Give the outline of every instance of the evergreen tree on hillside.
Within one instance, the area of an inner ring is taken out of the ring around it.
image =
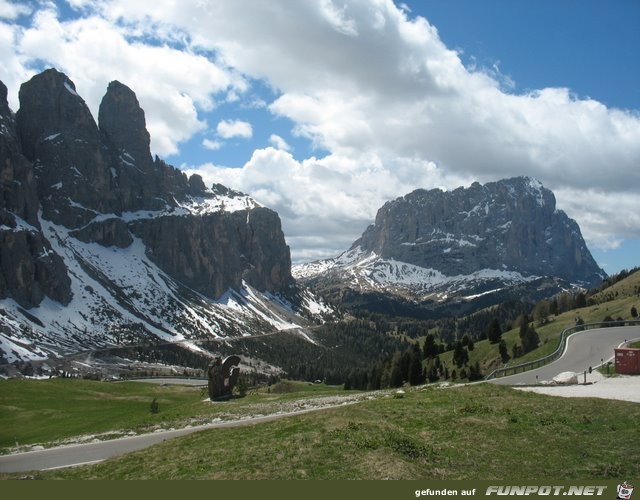
[[[411,348],[407,351],[409,359],[408,370],[408,375],[407,379],[411,385],[418,385],[424,383],[425,377],[422,362],[422,354],[418,343],[414,343]]]
[[[534,309],[533,314],[534,319],[539,326],[544,325],[548,321],[548,317],[550,313],[549,301],[544,300],[540,300],[536,305]]]
[[[479,364],[479,362],[475,362],[477,363],[472,364],[469,368],[468,374],[467,374],[469,381],[474,381],[481,380],[483,377]]]
[[[533,326],[527,323],[523,323],[520,327],[520,331],[519,333],[522,345],[523,355],[533,350],[538,347],[540,341],[538,335]]]
[[[438,381],[440,377],[439,372],[436,366],[435,362],[430,362],[429,366],[427,370],[427,376],[428,382],[433,383]]]
[[[432,334],[428,334],[425,339],[423,349],[423,359],[429,359],[434,357],[439,354],[439,350],[438,346],[435,341],[435,336]]]
[[[469,358],[467,349],[462,345],[462,342],[457,341],[454,346],[453,360],[456,365],[459,369],[467,363]]]
[[[510,355],[508,354],[508,350],[506,344],[504,340],[501,340],[498,347],[501,358],[502,363],[507,363],[510,359]]]
[[[502,331],[498,319],[494,318],[490,323],[488,328],[487,337],[490,343],[500,343],[502,336]]]

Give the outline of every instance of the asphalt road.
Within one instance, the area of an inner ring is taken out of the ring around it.
[[[126,380],[132,382],[137,382],[152,383],[162,385],[190,385],[198,387],[207,387],[208,383],[208,379],[193,378],[171,377],[156,377],[152,378],[128,379]]]
[[[340,405],[331,405],[325,407],[302,410],[294,412],[255,417],[239,420],[218,422],[174,430],[168,430],[147,434],[104,441],[66,446],[0,456],[0,473],[10,473],[52,469],[90,464],[135,451],[141,450],[169,439],[208,429],[250,425],[274,420],[286,417],[310,412]]]
[[[522,373],[490,380],[490,383],[509,385],[533,385],[545,381],[550,381],[557,375],[564,372],[582,373],[591,367],[594,369],[600,365],[602,360],[607,361],[612,359],[614,355],[614,348],[618,347],[622,342],[640,338],[640,327],[617,327],[613,328],[604,328],[588,330],[571,335],[568,339],[564,355],[556,361],[542,367]]]

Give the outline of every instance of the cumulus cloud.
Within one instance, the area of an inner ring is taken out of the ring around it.
[[[235,137],[247,139],[252,138],[253,132],[251,124],[247,122],[239,120],[221,120],[216,127],[217,134],[224,139],[236,138]]]
[[[24,67],[26,58],[48,60],[67,72],[94,109],[109,79],[118,78],[135,89],[146,112],[155,150],[162,155],[176,152],[181,142],[207,127],[198,111],[215,107],[215,98],[233,101],[247,91],[252,80],[261,80],[277,93],[265,109],[292,122],[292,134],[305,138],[328,155],[295,160],[279,136],[270,136],[271,147],[255,151],[246,164],[232,170],[211,164],[191,166],[210,181],[222,182],[247,192],[279,212],[296,259],[345,249],[364,229],[382,203],[419,187],[453,187],[518,175],[535,176],[557,193],[558,205],[579,222],[589,243],[609,248],[628,236],[640,236],[636,191],[640,181],[640,115],[636,112],[608,108],[594,99],[579,99],[565,88],[546,88],[515,95],[513,81],[499,66],[487,69],[464,66],[457,52],[446,47],[432,24],[389,0],[311,0],[303,2],[244,0],[217,2],[155,0],[73,0],[86,14],[79,20],[61,23],[52,9],[39,12],[31,29],[0,34],[17,48],[14,67]],[[252,137],[253,129],[247,121],[220,121],[215,129],[220,139]],[[206,138],[201,145],[216,150],[222,142]],[[146,41],[151,34],[156,43]]]
[[[433,163],[417,159],[413,160],[400,159],[384,162],[376,155],[364,153],[356,157],[329,155],[319,158],[312,157],[301,161],[296,160],[288,151],[269,147],[254,151],[250,160],[241,168],[226,168],[211,164],[201,165],[186,172],[201,174],[206,184],[218,182],[245,190],[261,203],[277,211],[281,217],[285,234],[292,249],[293,260],[298,261],[334,256],[349,247],[360,233],[371,223],[376,211],[383,202],[396,196],[413,190],[418,186],[441,186],[450,181],[443,178],[442,173]]]
[[[605,247],[639,233],[633,196],[640,179],[640,119],[638,113],[608,108],[594,99],[579,99],[566,88],[545,88],[518,95],[509,92],[514,82],[498,68],[472,70],[463,66],[458,53],[444,46],[435,28],[422,18],[413,18],[389,1],[351,1],[339,8],[333,2],[298,3],[284,16],[281,3],[239,2],[218,7],[202,25],[188,21],[176,11],[164,13],[200,35],[201,44],[215,46],[232,65],[253,76],[265,78],[282,92],[269,106],[270,111],[295,123],[293,132],[312,141],[316,147],[332,152],[325,160],[303,162],[305,169],[283,161],[278,168],[270,168],[271,184],[267,189],[253,174],[262,160],[272,166],[273,158],[257,154],[238,172],[216,171],[219,178],[255,195],[270,193],[273,207],[286,213],[286,203],[296,196],[308,198],[303,207],[297,204],[296,221],[306,214],[309,227],[317,227],[318,213],[324,218],[342,216],[356,237],[358,223],[374,216],[375,206],[418,187],[453,187],[518,175],[534,176],[558,193],[559,205],[580,223],[589,243]],[[250,8],[258,13],[225,27],[221,20]],[[335,212],[330,203],[342,195],[350,200]],[[213,22],[218,38],[207,37],[203,30]],[[626,224],[604,224],[614,215]],[[327,228],[325,243],[338,242]],[[584,193],[593,193],[600,202],[595,206]],[[425,165],[431,167],[431,175],[424,176]],[[333,163],[330,174],[322,163]],[[618,204],[617,200],[628,199],[630,203]],[[381,169],[385,175],[371,175]],[[356,210],[363,219],[353,216]]]

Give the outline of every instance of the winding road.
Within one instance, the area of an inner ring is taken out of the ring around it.
[[[549,364],[536,369],[513,375],[490,380],[490,383],[506,385],[532,385],[546,381],[550,381],[557,375],[564,372],[582,373],[589,370],[589,367],[595,368],[599,367],[602,361],[606,362],[614,357],[614,348],[627,341],[640,338],[640,327],[625,327],[603,328],[588,330],[576,333],[568,337],[564,354],[557,360]]]
[[[202,430],[256,424],[290,416],[347,404],[343,402],[338,404],[286,413],[254,417],[231,421],[217,422],[174,430],[165,430],[154,433],[103,441],[59,447],[0,456],[0,473],[9,473],[60,468],[94,463],[117,456],[149,447],[163,441]],[[557,374],[568,371],[580,373],[600,365],[601,360],[607,361],[613,357],[615,347],[626,341],[640,338],[640,327],[618,327],[595,329],[581,332],[568,338],[567,346],[562,357],[546,366],[523,373],[492,380],[489,383],[509,385],[527,385],[553,379]]]

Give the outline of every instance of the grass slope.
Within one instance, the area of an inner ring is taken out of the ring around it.
[[[228,419],[240,415],[277,412],[284,403],[299,398],[300,391],[304,389],[306,397],[345,394],[343,390],[322,384],[314,385],[284,381],[271,388],[276,394],[255,392],[245,397],[223,403],[209,404],[206,388],[176,385],[162,386],[155,384],[135,382],[103,382],[75,379],[30,380],[26,379],[0,380],[0,452],[16,451],[16,443],[24,450],[29,445],[50,445],[63,443],[67,440],[76,441],[78,436],[106,433],[114,437],[131,432],[150,432],[157,428],[178,427],[208,422],[215,418]],[[150,411],[151,403],[156,398],[160,411],[154,414]]]
[[[165,442],[149,449],[91,466],[35,473],[35,477],[46,479],[434,479],[570,479],[640,477],[640,428],[637,424],[640,414],[640,405],[618,401],[556,398],[488,384],[443,389],[428,387],[410,391],[401,399],[387,397],[333,409],[324,410],[248,427],[207,430]]]

